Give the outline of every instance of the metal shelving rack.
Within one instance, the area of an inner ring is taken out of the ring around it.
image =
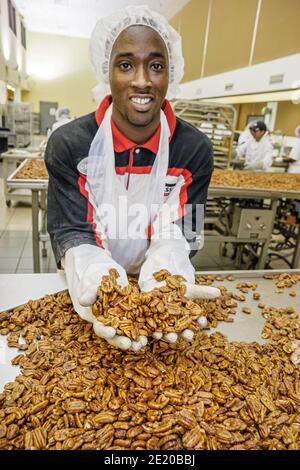
[[[214,153],[214,162],[215,168],[224,169],[228,168],[231,161],[234,132],[236,127],[237,115],[235,108],[233,106],[207,102],[196,100],[182,100],[175,100],[171,103],[175,114],[179,117],[193,125],[208,136],[213,145]]]
[[[175,114],[179,117],[193,125],[208,136],[212,143],[214,152],[214,167],[220,169],[225,169],[229,168],[232,155],[234,134],[237,120],[237,114],[236,110],[233,106],[206,102],[198,100],[189,100],[181,99],[171,102],[171,104]],[[214,221],[216,216],[220,214],[220,209],[212,198],[208,198],[206,205],[206,221],[208,224],[210,220]]]
[[[30,103],[21,102],[21,103],[7,103],[6,123],[7,127],[16,134],[16,147],[20,148],[29,146],[31,144],[32,128],[32,112]]]

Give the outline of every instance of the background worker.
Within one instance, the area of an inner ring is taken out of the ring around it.
[[[52,128],[52,132],[63,125],[64,125],[72,121],[73,119],[71,115],[70,109],[67,107],[59,107],[56,111],[55,115],[56,121],[53,125]]]
[[[245,144],[237,148],[237,156],[240,160],[243,156],[245,158],[245,162],[244,169],[252,171],[263,171],[268,172],[272,164],[272,159],[273,147],[266,125],[263,121],[258,121],[251,124],[249,128],[251,136],[246,140]]]

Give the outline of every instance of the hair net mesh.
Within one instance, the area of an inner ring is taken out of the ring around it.
[[[148,26],[157,32],[163,40],[167,48],[169,59],[169,85],[167,95],[169,99],[178,96],[179,88],[179,84],[183,76],[184,70],[184,61],[182,51],[181,37],[162,15],[149,9],[145,4],[140,6],[129,6],[101,19],[97,22],[92,34],[90,42],[90,53],[91,61],[97,77],[99,84],[94,90],[95,97],[99,98],[110,92],[109,79],[109,73],[110,59],[113,46],[119,35],[127,28],[135,25]]]

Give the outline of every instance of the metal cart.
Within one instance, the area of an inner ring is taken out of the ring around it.
[[[24,150],[13,149],[8,151],[1,154],[1,156],[3,163],[3,171],[4,193],[5,200],[7,206],[10,207],[12,200],[30,202],[31,200],[31,196],[30,191],[23,188],[18,187],[14,188],[8,186],[7,181],[9,174],[9,163],[20,164],[26,159],[41,159],[43,156],[41,152],[36,150],[31,152]]]
[[[7,179],[7,184],[8,190],[26,190],[30,192],[30,196],[32,203],[32,237],[33,261],[34,273],[40,273],[40,258],[39,243],[42,242],[42,256],[46,258],[47,254],[46,243],[49,239],[46,226],[46,204],[47,196],[48,180],[20,179],[15,178],[15,176],[22,168],[28,160],[27,158]],[[41,213],[41,224],[39,224],[39,213]]]

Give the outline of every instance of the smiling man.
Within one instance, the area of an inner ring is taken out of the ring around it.
[[[53,133],[48,143],[45,158],[49,174],[48,209],[48,227],[57,263],[64,267],[70,293],[75,309],[82,318],[93,323],[95,333],[116,347],[137,351],[147,344],[147,338],[142,336],[136,342],[117,335],[115,329],[99,323],[92,314],[91,305],[95,302],[101,278],[113,268],[119,273],[119,285],[128,285],[127,273],[139,275],[139,286],[143,292],[161,285],[152,278],[154,273],[164,268],[176,275],[182,275],[187,281],[186,296],[190,298],[213,298],[219,296],[219,290],[211,287],[196,286],[194,269],[190,261],[191,246],[196,249],[200,239],[201,223],[197,225],[197,213],[203,218],[203,209],[213,168],[212,147],[206,136],[192,126],[176,117],[166,96],[175,96],[183,73],[183,61],[180,37],[163,17],[144,6],[130,6],[98,21],[91,38],[91,58],[99,83],[96,91],[104,96],[96,112],[76,120]],[[176,333],[158,331],[153,336],[174,343],[178,337]],[[187,330],[180,335],[187,340],[192,340],[194,332]],[[201,317],[199,324],[204,324]]]

